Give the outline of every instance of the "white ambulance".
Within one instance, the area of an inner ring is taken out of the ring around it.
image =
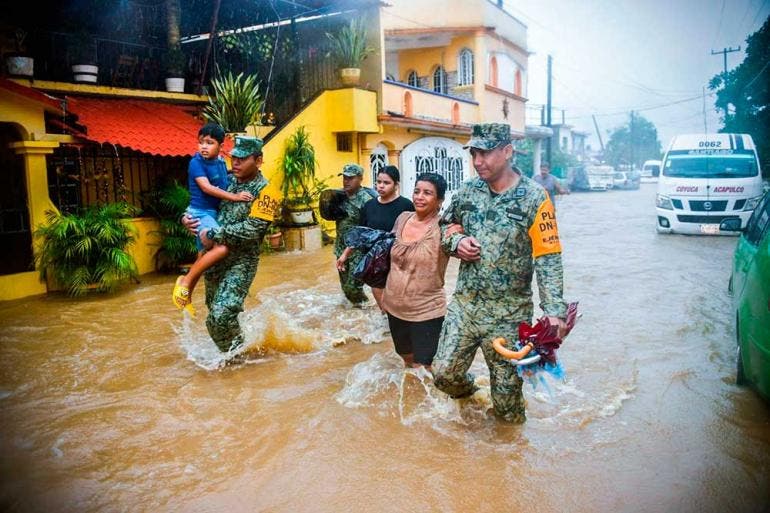
[[[735,232],[720,232],[719,226],[722,221],[730,219],[740,219],[741,227],[745,227],[750,216],[762,196],[763,188],[761,171],[754,143],[749,134],[695,134],[674,136],[664,157],[659,178],[656,200],[657,231],[663,233],[708,234],[734,234]]]

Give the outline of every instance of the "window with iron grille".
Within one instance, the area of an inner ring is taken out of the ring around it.
[[[337,133],[336,139],[337,141],[337,151],[342,152],[353,152],[352,133]]]
[[[407,77],[407,84],[413,87],[419,87],[419,77],[416,71],[410,71]]]
[[[437,66],[433,74],[433,91],[438,93],[447,94],[447,80],[446,73],[442,66]]]
[[[467,48],[465,48],[460,51],[458,59],[458,85],[461,86],[470,85],[474,83],[474,64],[472,51]]]
[[[47,157],[49,196],[56,207],[63,212],[71,213],[85,207],[124,201],[141,208],[145,207],[144,202],[146,194],[162,180],[174,180],[186,186],[186,171],[190,157],[173,157],[155,156],[109,145],[88,144],[86,145],[62,145]]]

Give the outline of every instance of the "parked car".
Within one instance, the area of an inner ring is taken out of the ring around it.
[[[662,162],[659,160],[648,160],[644,162],[641,173],[641,181],[645,183],[657,182]]]
[[[641,176],[638,171],[634,170],[629,171],[615,171],[613,178],[613,188],[626,190],[637,189],[640,187]]]
[[[612,166],[606,165],[590,165],[585,167],[586,174],[589,184],[590,191],[604,191],[612,189],[613,183],[614,170]]]
[[[751,385],[762,396],[770,402],[770,193],[766,193],[754,211],[738,241],[734,256],[732,272],[729,284],[735,320],[737,347],[737,367],[736,382],[740,385]],[[741,219],[736,217],[722,221],[720,228],[729,231],[741,231]]]

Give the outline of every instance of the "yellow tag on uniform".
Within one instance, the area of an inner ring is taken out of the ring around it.
[[[561,249],[554,209],[551,201],[548,196],[539,207],[534,221],[528,232],[532,243],[532,253],[534,258],[547,254],[560,253]]]
[[[279,216],[282,197],[281,193],[278,187],[269,182],[260,192],[258,196],[254,199],[250,212],[250,217],[257,218],[270,222],[274,221],[278,214]]]

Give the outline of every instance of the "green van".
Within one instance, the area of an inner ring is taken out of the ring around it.
[[[735,318],[737,342],[737,373],[736,380],[738,385],[752,385],[766,400],[770,401],[770,191],[763,197],[750,218],[737,243],[729,286]],[[735,219],[727,219],[722,223],[727,231],[740,231],[739,222]]]

